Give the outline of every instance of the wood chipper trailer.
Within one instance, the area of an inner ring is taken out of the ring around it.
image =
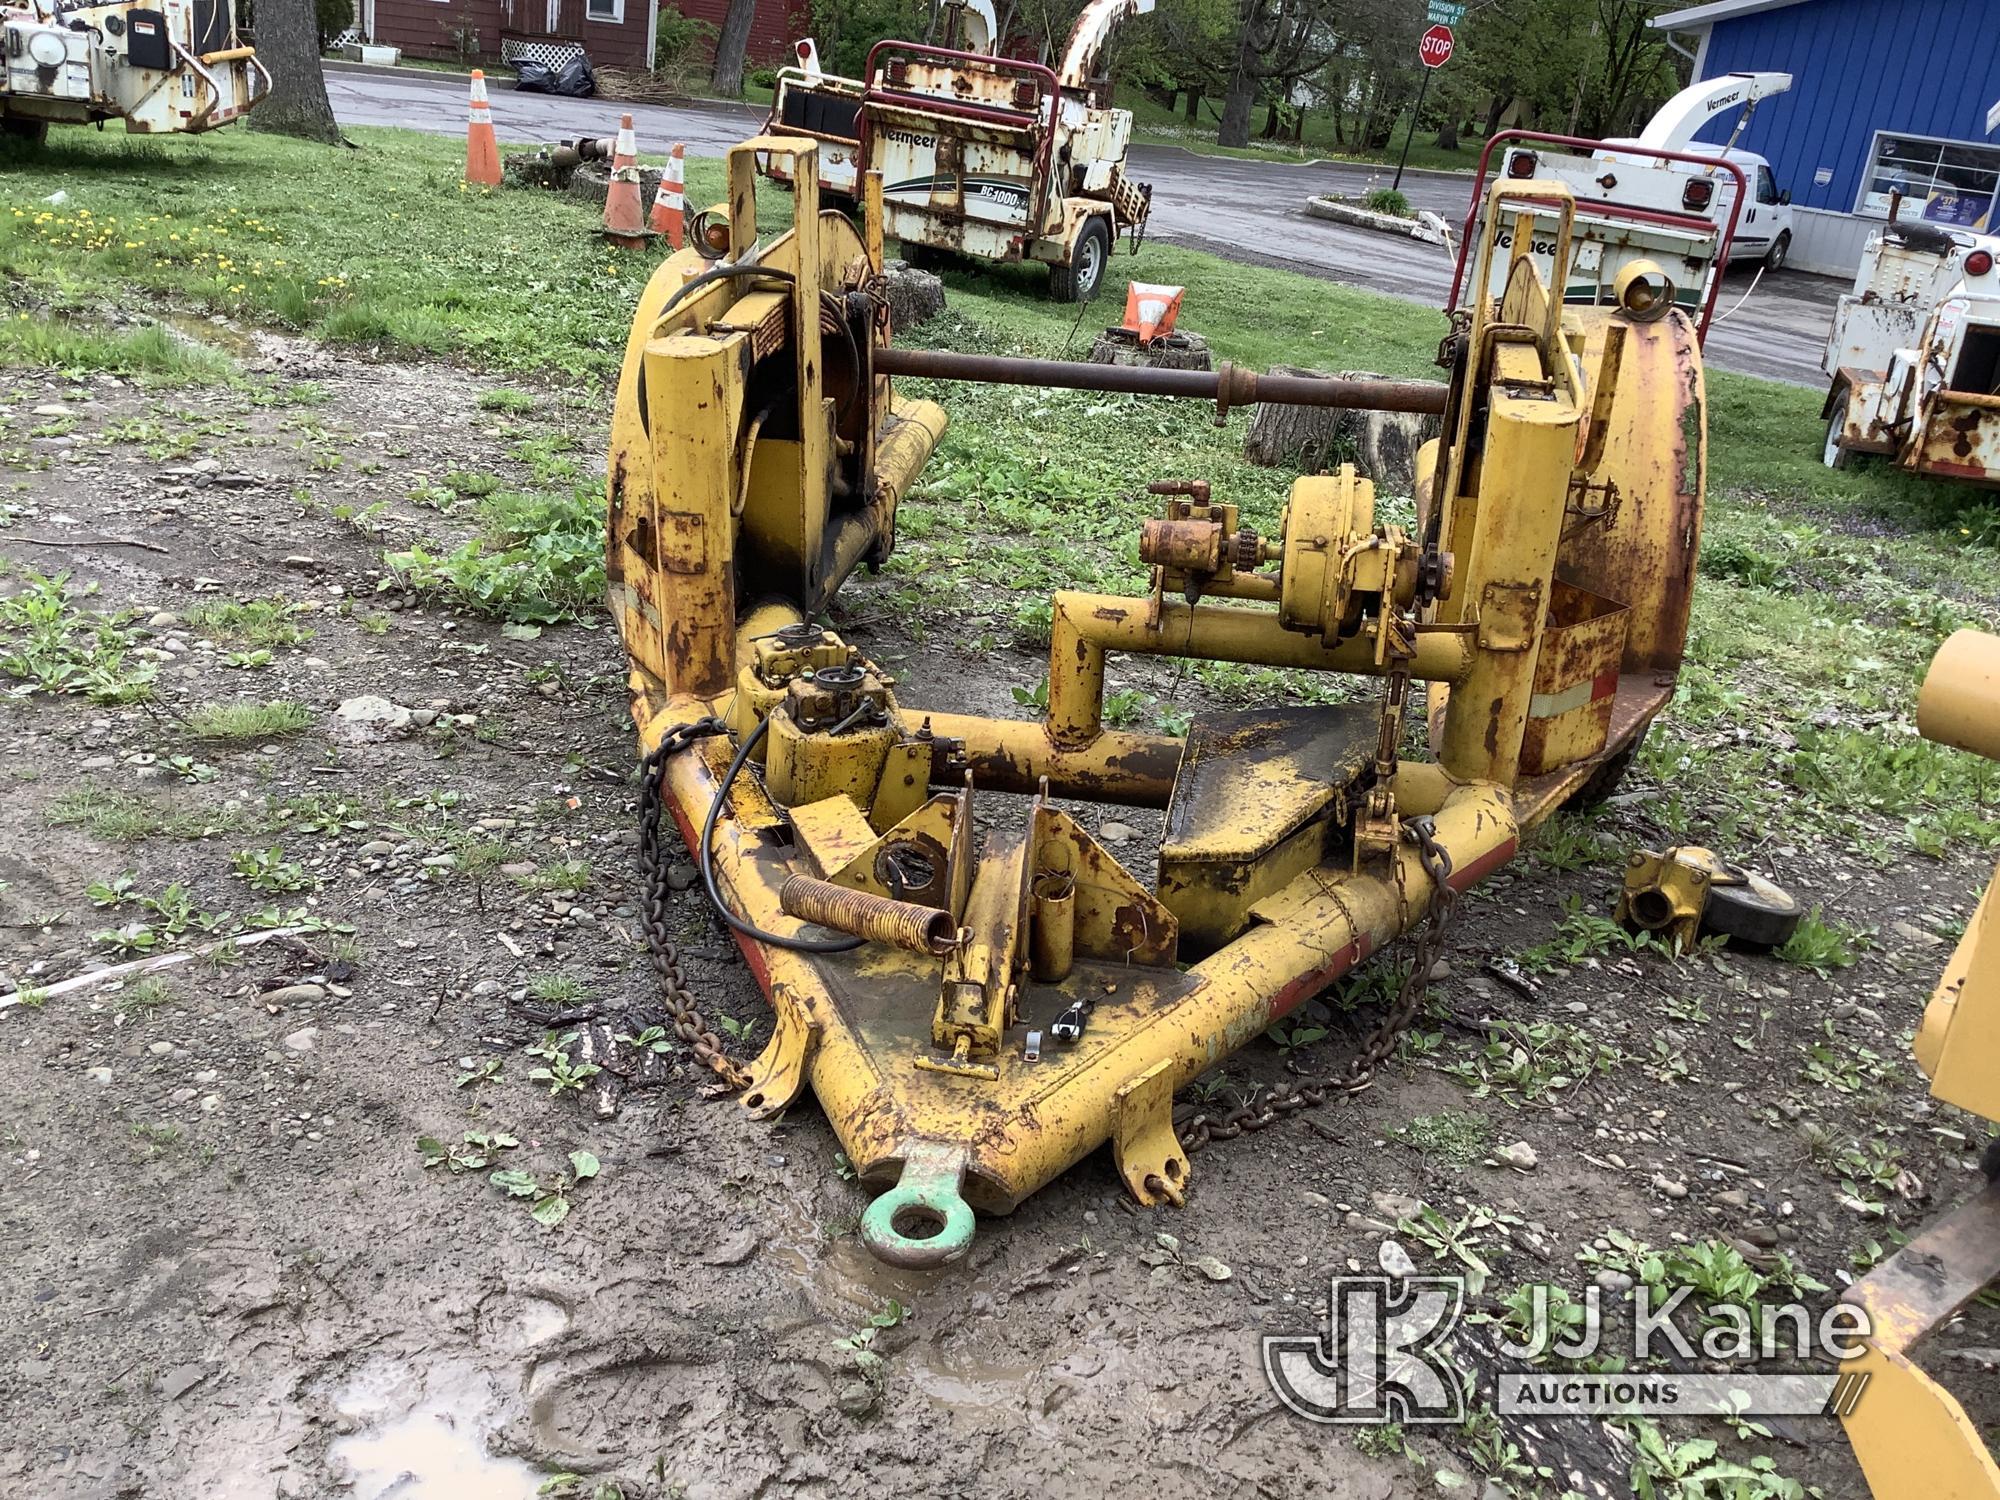
[[[818,85],[789,85],[773,110],[774,130],[780,116],[812,120],[808,133],[853,165],[832,181],[853,187],[871,166],[883,174],[884,232],[918,262],[950,254],[997,262],[1037,261],[1050,266],[1050,295],[1060,301],[1087,301],[1100,290],[1114,244],[1122,233],[1137,245],[1150,212],[1150,186],[1132,181],[1125,166],[1132,127],[1130,112],[1109,107],[1109,85],[1094,75],[1109,33],[1125,17],[1151,12],[1154,0],[1093,0],[1080,15],[1058,66],[899,41],[883,41],[871,49],[863,82],[822,75]],[[854,120],[852,140],[828,133],[843,116]],[[773,158],[764,170],[782,180],[785,166]]]
[[[1560,285],[1563,302],[1584,306],[1618,305],[1626,296],[1643,297],[1645,288],[1627,289],[1626,271],[1640,265],[1672,292],[1674,303],[1695,320],[1698,339],[1705,339],[1748,189],[1742,168],[1729,159],[1630,141],[1613,144],[1546,133],[1512,130],[1491,136],[1482,154],[1456,266],[1450,307],[1456,309],[1482,285],[1488,296],[1499,296],[1512,269],[1503,257],[1488,270],[1488,282],[1468,278],[1469,260],[1491,201],[1485,186],[1494,177],[1517,188],[1509,202],[1535,206],[1519,185],[1536,179],[1560,184],[1564,191],[1535,208],[1532,254],[1545,285],[1554,285],[1557,221],[1573,205],[1577,244]],[[1512,253],[1512,226],[1498,227],[1498,247]],[[1654,315],[1665,313],[1666,303],[1654,303]]]
[[[1823,458],[1828,467],[1846,468],[1861,454],[1884,454],[1906,471],[1987,486],[2000,486],[2000,239],[1926,223],[1901,223],[1893,214],[1890,223],[1868,239],[1852,293],[1842,296],[1821,362],[1831,381],[1823,413],[1827,423]]]
[[[131,133],[197,133],[223,125],[246,113],[270,91],[270,74],[239,36],[232,0],[158,0],[157,4],[78,4],[52,0],[0,5],[0,30],[4,30],[4,72],[0,72],[0,127],[9,135],[43,139],[50,124],[84,124],[122,118]]]
[[[1225,1118],[1176,1118],[1174,1092],[1406,932],[1433,951],[1455,896],[1512,858],[1523,832],[1571,799],[1604,788],[1674,690],[1689,616],[1705,478],[1704,384],[1695,328],[1651,275],[1636,306],[1564,307],[1527,251],[1531,216],[1556,204],[1555,282],[1569,279],[1574,205],[1558,182],[1495,183],[1473,283],[1506,291],[1474,301],[1446,345],[1450,385],[1137,368],[897,349],[887,342],[878,215],[866,240],[841,213],[809,214],[769,241],[758,238],[756,156],[784,156],[805,205],[818,189],[815,141],[763,136],[730,151],[726,258],[670,257],[642,293],[618,386],[608,467],[608,570],[644,758],[648,928],[676,1031],[766,1119],[812,1089],[873,1200],[860,1233],[874,1255],[910,1267],[963,1256],[979,1213],[1001,1214],[1108,1141],[1122,1182],[1141,1203],[1180,1202],[1190,1186],[1189,1148],[1367,1080],[1422,1002],[1426,959],[1352,1063],[1306,1090],[1276,1092]],[[1165,475],[1138,541],[1153,583],[1143,597],[1055,594],[1046,717],[1004,721],[965,712],[950,683],[900,683],[816,618],[853,569],[891,553],[897,513],[947,424],[943,409],[891,385],[917,377],[1185,396],[1227,409],[1265,400],[1439,413],[1443,432],[1421,452],[1413,530],[1377,518],[1373,485],[1350,467],[1297,479],[1278,528],[1260,534],[1200,479]],[[1118,651],[1379,678],[1379,701],[1339,706],[1256,705],[1198,716],[1183,736],[1110,728],[1103,717],[1106,658]],[[670,815],[774,1009],[772,1041],[747,1068],[726,1058],[685,992],[668,929],[659,811]],[[1091,834],[1078,802],[1164,809],[1157,867],[1131,869]],[[1429,683],[1431,759],[1399,755],[1415,682]]]
[[[1861,1355],[1842,1367],[1851,1396],[1838,1411],[1873,1494],[1883,1500],[2000,1500],[2000,1470],[1961,1404],[1918,1365],[1913,1348],[2000,1276],[2000,1139],[1984,1153],[1982,1190],[1919,1234],[1846,1291],[1842,1300],[1864,1310],[1868,1328]],[[1937,1098],[1991,1121],[2000,1121],[2000,867],[1995,872],[1926,1009],[1912,1046]],[[1947,639],[1926,676],[1918,706],[1918,728],[1926,738],[2000,761],[2000,637],[1966,629]]]

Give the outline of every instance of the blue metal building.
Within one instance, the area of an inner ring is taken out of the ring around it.
[[[1693,47],[1697,80],[1743,71],[1782,71],[1794,75],[1792,92],[1764,100],[1735,144],[1770,160],[1779,186],[1792,194],[1796,221],[1792,265],[1842,276],[1853,272],[1870,229],[1886,217],[1891,189],[1903,190],[1903,213],[2000,233],[2000,132],[1988,133],[1988,113],[2000,99],[2000,0],[1713,0],[1656,17],[1651,24]],[[1719,119],[1700,133],[1704,140],[1726,140],[1731,122]]]

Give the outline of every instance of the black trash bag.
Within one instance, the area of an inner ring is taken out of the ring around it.
[[[555,93],[555,73],[546,63],[530,58],[523,58],[514,64],[518,75],[515,89],[520,92],[543,93]]]
[[[585,56],[579,52],[564,63],[556,75],[552,92],[562,96],[584,98],[596,96],[597,88],[594,74]]]

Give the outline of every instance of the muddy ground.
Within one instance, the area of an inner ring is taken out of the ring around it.
[[[1203,1153],[1185,1210],[1136,1210],[1101,1153],[980,1234],[966,1264],[920,1276],[874,1265],[853,1236],[865,1200],[810,1103],[772,1127],[748,1127],[688,1061],[602,1119],[587,1088],[553,1096],[527,1076],[552,1013],[645,1019],[651,983],[639,932],[630,737],[617,641],[607,628],[553,626],[531,640],[381,585],[383,548],[463,534],[463,522],[407,498],[455,467],[511,475],[520,432],[565,427],[599,449],[594,407],[546,394],[530,414],[484,412],[461,370],[359,362],[263,341],[249,387],[173,392],[15,373],[5,379],[7,595],[63,568],[100,590],[87,607],[131,612],[159,673],[151,701],[121,706],[26,692],[0,703],[9,810],[0,831],[0,995],[128,958],[92,936],[147,917],[142,907],[93,905],[86,888],[128,874],[140,895],[183,884],[200,912],[330,926],[121,986],[109,983],[0,1008],[0,1171],[8,1231],[0,1262],[0,1495],[28,1497],[491,1497],[581,1495],[1107,1494],[1390,1497],[1497,1481],[1523,1494],[1563,1489],[1452,1429],[1395,1441],[1307,1424],[1279,1408],[1258,1368],[1258,1336],[1312,1330],[1331,1274],[1370,1268],[1399,1215],[1480,1204],[1518,1218],[1483,1237],[1492,1299],[1531,1279],[1590,1285],[1577,1253],[1616,1226],[1657,1245],[1721,1238],[1768,1268],[1777,1254],[1836,1290],[1861,1246],[1966,1194],[1981,1135],[1925,1098],[1906,1040],[1984,869],[1971,856],[1855,872],[1833,850],[1776,850],[1793,889],[1875,929],[1876,947],[1829,978],[1758,955],[1587,954],[1514,989],[1484,965],[1550,939],[1570,897],[1607,912],[1615,859],[1526,860],[1466,904],[1420,1036],[1361,1098]],[[1575,1026],[1624,1060],[1534,1101],[1449,1077],[1508,1018]],[[601,1164],[552,1229],[473,1170],[426,1164],[419,1137],[457,1145],[467,1132],[512,1134],[493,1162],[553,1183],[580,1150]],[[706,1006],[761,1035],[762,999],[695,893],[676,905],[692,985]],[[912,701],[991,710],[1034,663],[927,647],[900,664]],[[213,600],[293,600],[310,637],[257,665],[189,623]],[[1796,1423],[1803,1445],[1712,1437],[1839,1496],[1864,1490],[1831,1422]],[[1232,1061],[1216,1091],[1335,1063],[1370,1010],[1293,1055],[1265,1043]],[[298,702],[304,727],[224,742],[189,729],[198,704]],[[1877,1140],[1907,1179],[1873,1191],[1885,1218],[1843,1204],[1837,1152]],[[1629,1444],[1596,1428],[1558,1441],[1589,1487],[1624,1494]],[[334,710],[370,694],[416,713],[397,738],[354,740]],[[1983,1313],[1932,1364],[1989,1385],[1994,1326]],[[862,583],[847,606],[854,640],[892,652],[897,632]],[[1647,839],[1645,788],[1629,789],[1597,827],[1616,846]],[[236,856],[279,846],[274,880],[310,890],[255,890]],[[1484,1164],[1522,1141],[1528,1168]],[[163,946],[212,942],[195,924]]]

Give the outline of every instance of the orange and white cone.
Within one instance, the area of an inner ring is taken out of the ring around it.
[[[475,70],[471,76],[467,150],[464,180],[470,184],[497,187],[502,181],[500,161],[483,71]]]
[[[684,240],[684,143],[675,143],[661,177],[649,221],[651,228],[666,237],[671,248],[675,250],[682,248]]]
[[[642,248],[654,234],[646,224],[632,115],[623,114],[614,150],[612,170],[601,232],[613,243],[625,248]]]

